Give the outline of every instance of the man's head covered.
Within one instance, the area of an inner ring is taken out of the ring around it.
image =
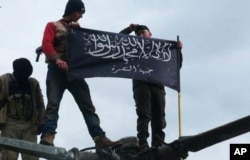
[[[85,8],[84,3],[80,0],[68,0],[68,2],[67,2],[63,16],[64,17],[69,15],[75,12],[80,12],[85,13]]]
[[[33,72],[33,68],[29,60],[25,58],[20,58],[13,61],[13,74],[17,81],[22,82],[23,82],[27,81],[29,77],[32,73]]]
[[[146,37],[148,38],[151,37],[151,33],[149,29],[146,25],[138,25],[135,30],[135,33],[137,36]]]

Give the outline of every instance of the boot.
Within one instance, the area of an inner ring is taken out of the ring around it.
[[[53,141],[54,142],[55,135],[56,134],[46,133],[45,134],[41,136],[40,144],[51,146],[55,146],[54,145]]]
[[[148,149],[149,151],[149,146],[146,142],[145,144],[140,144],[139,147],[139,153],[146,152]]]
[[[117,141],[114,142],[110,140],[110,139],[105,136],[96,136],[94,139],[96,150],[100,149],[101,148],[107,147],[111,147],[112,149],[120,147],[122,144],[121,142]]]

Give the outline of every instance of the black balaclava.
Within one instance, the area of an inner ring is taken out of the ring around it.
[[[32,74],[33,70],[33,68],[29,60],[25,58],[20,58],[13,61],[13,74],[16,80],[21,83],[26,82],[31,74]]]
[[[63,16],[64,17],[69,15],[76,11],[82,11],[83,13],[85,12],[85,8],[84,3],[80,0],[69,0],[66,5],[66,6]]]

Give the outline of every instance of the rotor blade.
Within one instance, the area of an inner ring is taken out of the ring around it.
[[[200,150],[208,147],[218,143],[240,135],[246,133],[250,131],[250,116],[246,116],[246,117],[239,119],[229,123],[207,131],[193,136],[184,136],[173,142],[170,144],[175,147],[173,148],[179,148],[177,149],[186,152],[184,151],[189,151],[196,152]]]
[[[75,148],[67,152],[64,148],[51,146],[41,145],[39,144],[26,141],[17,139],[2,137],[0,135],[0,148],[5,149],[11,150],[17,152],[19,152],[45,158],[49,160],[79,160],[79,151]]]

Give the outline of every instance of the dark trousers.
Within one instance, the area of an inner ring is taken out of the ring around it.
[[[149,126],[150,121],[151,123],[152,138],[151,145],[154,146],[159,146],[164,142],[165,136],[165,132],[164,134],[163,130],[166,126],[165,113],[165,91],[164,86],[163,86],[156,84],[141,81],[133,80],[133,90],[134,98],[136,105],[136,112],[138,117],[137,122],[137,136],[139,140],[140,145],[145,144],[147,144],[147,139],[149,136],[149,132],[148,130]]]
[[[98,116],[95,112],[95,108],[92,102],[88,85],[84,79],[76,80],[69,80],[67,76],[66,72],[60,70],[56,65],[50,64],[48,69],[46,82],[47,88],[47,94],[48,102],[45,113],[44,126],[42,136],[48,132],[54,134],[56,133],[57,124],[59,116],[58,114],[59,110],[60,103],[64,92],[67,88],[72,95],[73,95],[74,99],[83,115],[85,121],[89,132],[92,138],[98,136],[105,135],[105,133],[100,126],[100,121]],[[72,122],[72,124],[77,123],[79,126],[79,122]]]

